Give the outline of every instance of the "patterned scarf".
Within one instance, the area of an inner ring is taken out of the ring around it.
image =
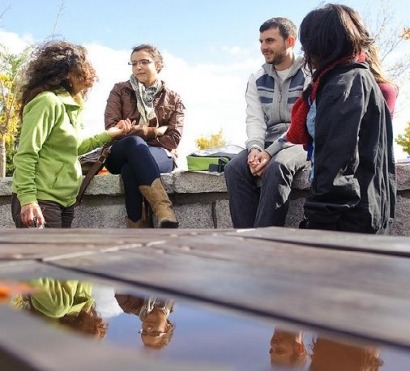
[[[324,69],[313,83],[307,88],[305,92],[308,93],[306,99],[303,95],[297,99],[292,109],[291,116],[291,123],[286,135],[286,139],[293,144],[303,144],[306,150],[312,139],[308,132],[306,124],[306,119],[311,105],[316,98],[317,91],[322,77],[330,70],[340,64],[354,61],[361,62],[365,61],[365,53],[360,53],[357,57],[353,56],[340,59],[334,62]]]
[[[158,120],[155,113],[153,102],[155,96],[162,88],[162,84],[160,80],[156,80],[152,86],[146,87],[136,79],[134,75],[131,75],[130,80],[129,80],[134,91],[137,99],[137,109],[141,116],[138,124],[142,126],[148,126],[153,119],[156,124],[155,126],[158,127]]]
[[[151,297],[145,300],[144,299],[144,303],[140,310],[139,315],[139,316],[142,322],[150,312],[151,313],[154,309],[157,309],[163,312],[166,317],[168,317],[173,310],[174,301],[165,300],[161,300],[156,298]]]

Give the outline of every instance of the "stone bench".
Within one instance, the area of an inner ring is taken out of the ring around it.
[[[201,172],[178,171],[168,174],[161,174],[166,189],[174,204],[174,208],[182,228],[233,228],[229,212],[228,196],[225,183],[224,174]],[[86,192],[81,205],[77,207],[73,227],[82,228],[126,228],[126,216],[124,203],[122,182],[119,176],[109,174],[95,177]],[[410,163],[397,164],[398,188],[398,197],[396,218],[393,229],[393,235],[410,235],[410,216],[408,211],[410,207]],[[293,182],[286,227],[297,227],[303,215],[303,204],[309,190],[310,184],[307,180],[307,170],[297,174]],[[11,178],[2,178],[0,182],[0,227],[14,227],[10,214]]]

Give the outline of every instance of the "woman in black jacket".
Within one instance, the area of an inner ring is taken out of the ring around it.
[[[358,14],[352,9],[346,6],[337,4],[328,4],[312,11],[303,19],[300,29],[300,40],[304,51],[306,64],[313,76],[313,83],[296,104],[292,114],[292,121],[304,121],[311,138],[310,151],[312,160],[311,191],[304,206],[306,220],[305,227],[311,229],[321,229],[368,233],[386,233],[393,217],[396,195],[395,168],[393,152],[393,136],[391,116],[380,89],[365,59],[365,51],[374,44]]]

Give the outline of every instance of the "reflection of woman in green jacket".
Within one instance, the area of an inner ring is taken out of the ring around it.
[[[12,187],[12,217],[17,227],[29,227],[46,225],[51,228],[70,228],[74,215],[74,206],[82,175],[78,156],[101,146],[116,137],[126,134],[132,126],[129,120],[120,120],[116,125],[101,133],[85,139],[81,138],[82,124],[83,99],[88,89],[92,87],[96,78],[96,72],[89,61],[84,47],[67,42],[51,41],[35,49],[32,59],[28,65],[25,76],[21,99],[22,110],[21,114],[22,126],[18,151],[14,158],[15,169]]]
[[[99,316],[95,308],[94,300],[92,296],[92,284],[73,280],[57,280],[50,278],[41,278],[29,282],[37,290],[29,295],[14,298],[14,304],[19,308],[24,309],[36,314],[41,315],[52,321],[67,325],[73,329],[101,338],[105,337],[107,326]]]

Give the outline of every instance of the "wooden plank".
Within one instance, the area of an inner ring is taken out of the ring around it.
[[[380,236],[329,233],[318,231],[303,231],[279,228],[267,228],[239,233],[230,231],[180,231],[93,230],[37,231],[26,233],[7,233],[1,236],[0,253],[9,252],[13,245],[7,242],[14,238],[21,246],[30,245],[30,251],[46,266],[63,268],[75,275],[79,273],[111,280],[123,284],[157,289],[167,293],[200,300],[265,316],[285,319],[298,324],[312,325],[320,329],[328,329],[404,347],[410,347],[410,289],[408,281],[410,274],[408,259],[401,251],[408,249],[408,238],[395,238]],[[14,266],[4,266],[11,261],[6,259],[2,265],[9,273],[25,262],[13,261]],[[67,244],[66,240],[73,241],[73,248]]]
[[[247,311],[261,315],[286,319],[296,323],[313,325],[319,328],[333,330],[410,348],[410,322],[408,315],[410,308],[410,289],[408,281],[410,266],[405,258],[347,251],[330,250],[296,246],[260,240],[248,240],[232,239],[226,236],[202,236],[197,242],[190,237],[165,241],[159,244],[110,253],[89,255],[81,258],[55,258],[47,263],[131,284],[139,285]]]
[[[143,230],[101,229],[41,230],[29,229],[25,230],[9,229],[2,230],[0,237],[0,261],[7,259],[37,258],[42,256],[33,255],[39,245],[50,246],[49,256],[55,255],[57,245],[60,252],[72,252],[90,249],[101,249],[106,246],[111,247],[128,245],[130,246],[149,243],[167,238],[179,238],[185,236],[231,236],[239,238],[268,240],[274,242],[283,242],[302,246],[353,251],[364,251],[402,256],[410,256],[410,237],[382,236],[311,230],[311,231],[288,228],[272,227],[248,230],[196,230],[178,229],[174,230],[148,229]]]
[[[163,240],[165,238],[174,238],[185,235],[194,236],[204,233],[209,234],[209,230],[197,230],[193,231],[183,230],[150,229],[142,230],[126,230],[112,229],[108,230],[66,229],[61,230],[55,229],[44,229],[40,230],[34,229],[19,230],[15,229],[2,230],[0,237],[0,263],[6,261],[13,260],[40,259],[46,257],[52,257],[57,255],[76,254],[88,254],[96,251],[101,252],[111,249],[126,249],[130,247],[135,247]]]
[[[315,230],[304,230],[288,228],[272,227],[264,228],[244,230],[240,230],[229,232],[226,234],[240,235],[244,238],[252,238],[280,242],[285,242],[321,248],[330,248],[342,250],[357,251],[367,251],[377,253],[410,257],[410,237],[396,236],[374,235]]]

